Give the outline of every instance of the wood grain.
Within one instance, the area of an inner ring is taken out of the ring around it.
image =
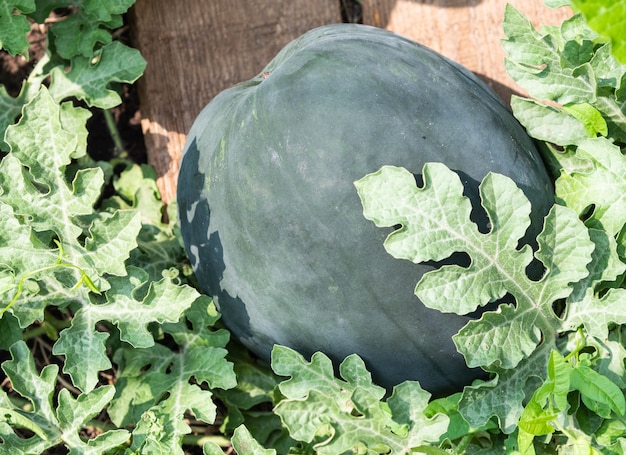
[[[220,91],[259,73],[281,48],[294,38],[319,25],[341,21],[338,0],[187,0],[181,1],[159,0],[138,0],[129,16],[135,44],[149,64],[139,84],[142,121],[149,161],[157,170],[159,186],[164,202],[174,200],[178,166],[186,135],[199,111]]]
[[[511,94],[520,90],[505,72],[504,65],[505,54],[500,43],[504,36],[502,22],[506,4],[509,3],[529,17],[536,27],[543,24],[552,24],[557,25],[573,14],[569,8],[550,9],[544,5],[543,0],[362,0],[364,23],[388,29],[417,41],[460,63],[479,75],[508,103]]]

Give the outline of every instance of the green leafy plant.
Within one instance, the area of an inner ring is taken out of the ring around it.
[[[28,44],[26,33],[30,28],[30,22],[42,24],[54,9],[62,9],[67,13],[63,20],[55,22],[50,28],[47,38],[46,54],[39,60],[16,98],[11,97],[3,86],[0,87],[0,131],[4,132],[20,114],[22,107],[33,98],[44,84],[48,84],[50,95],[56,103],[71,97],[85,102],[88,106],[106,109],[119,105],[121,98],[113,85],[120,83],[132,83],[140,77],[146,64],[138,51],[112,39],[110,30],[123,24],[122,16],[135,0],[108,1],[104,2],[92,0],[78,2],[73,0],[53,0],[36,2],[32,0],[5,0],[0,5],[0,47],[14,55],[20,54],[28,58]],[[0,150],[8,150],[7,144],[0,141]]]
[[[67,8],[66,17],[49,28],[47,55],[38,63],[16,99],[1,91],[1,103],[11,108],[3,111],[2,130],[6,152],[0,163],[0,216],[3,228],[0,237],[0,333],[0,346],[11,358],[1,364],[12,389],[0,392],[0,453],[42,453],[62,445],[73,453],[142,452],[165,451],[182,454],[181,438],[192,431],[185,422],[186,412],[192,412],[198,420],[213,424],[218,413],[210,391],[217,387],[228,389],[236,384],[231,362],[225,361],[228,333],[215,327],[219,317],[211,302],[186,283],[188,274],[174,226],[162,222],[164,206],[160,203],[153,170],[121,160],[122,172],[114,171],[110,163],[95,163],[86,155],[88,110],[75,105],[76,99],[93,108],[110,108],[122,101],[115,84],[134,82],[142,73],[146,63],[136,50],[112,39],[108,29],[122,25],[122,14],[133,2],[56,2],[3,2],[2,44],[10,53],[25,53],[28,21],[43,22],[52,9]],[[42,332],[51,343],[49,354],[58,360],[39,370],[27,343]],[[85,432],[101,422],[95,418],[105,411],[110,418],[109,426],[91,430],[94,436],[86,439]],[[115,362],[115,384],[106,383],[102,376]],[[116,189],[113,197],[103,198],[105,184]]]
[[[208,391],[198,386],[204,382],[212,386],[228,388],[234,385],[233,366],[224,359],[228,335],[222,331],[212,331],[217,315],[208,301],[193,288],[185,284],[179,260],[180,246],[158,278],[141,267],[155,248],[156,240],[177,242],[170,227],[153,220],[162,213],[153,193],[151,220],[135,208],[122,206],[120,199],[107,201],[101,209],[94,209],[104,180],[101,167],[87,167],[75,170],[68,169],[71,159],[84,156],[84,141],[77,141],[84,126],[85,111],[67,103],[59,105],[44,87],[25,107],[18,123],[8,128],[5,137],[11,149],[0,165],[1,208],[4,228],[0,237],[3,262],[1,279],[3,302],[11,302],[3,308],[2,328],[15,336],[3,342],[3,348],[10,348],[12,360],[2,366],[15,391],[33,407],[28,411],[4,393],[2,411],[7,418],[2,425],[3,449],[13,450],[16,439],[12,426],[31,430],[35,435],[21,442],[24,453],[36,453],[61,443],[74,450],[85,450],[79,437],[68,438],[68,430],[76,431],[112,400],[110,413],[123,422],[143,410],[155,420],[135,427],[132,448],[160,444],[180,448],[179,436],[189,432],[182,419],[186,409],[192,409],[199,418],[213,423],[216,412]],[[55,409],[52,404],[57,367],[50,364],[38,375],[19,332],[47,319],[46,314],[54,310],[71,317],[71,325],[60,332],[51,353],[64,359],[63,369],[79,394],[76,403],[65,388]],[[116,405],[136,388],[136,360],[124,354],[130,347],[145,360],[156,349],[155,340],[168,334],[179,350],[168,357],[161,346],[158,364],[152,364],[149,377],[159,385],[150,384],[150,400],[129,408]],[[91,453],[99,453],[128,439],[127,432],[114,430],[96,438]],[[119,344],[114,351],[119,358],[117,387],[99,385],[99,373],[111,368],[110,343]],[[160,439],[155,442],[146,437],[146,425],[160,425]],[[185,325],[183,313],[193,317],[191,330]],[[138,173],[134,164],[118,180],[118,186],[128,173]],[[61,418],[73,409],[81,416]],[[141,189],[132,194],[137,201],[143,198]],[[151,247],[145,248],[150,237],[154,238]],[[97,329],[103,323],[108,330]],[[154,323],[161,329],[154,333]],[[116,341],[109,340],[114,332]]]
[[[196,292],[174,223],[165,223],[153,172],[148,166],[117,159],[115,163],[95,162],[86,154],[88,110],[83,107],[108,109],[120,102],[116,84],[136,81],[146,65],[139,53],[110,37],[132,2],[46,1],[11,0],[0,3],[0,45],[11,54],[26,54],[29,22],[43,22],[52,10],[64,12],[66,18],[49,27],[47,54],[36,66],[15,99],[0,86],[0,223],[0,349],[5,380],[0,395],[0,454],[52,453],[60,447],[72,454],[182,453],[192,443],[206,454],[218,454],[231,445],[239,454],[392,453],[583,453],[622,454],[626,452],[625,290],[626,232],[625,180],[626,106],[622,84],[626,67],[619,62],[622,36],[613,32],[621,15],[618,2],[605,4],[613,14],[606,14],[598,2],[573,2],[582,12],[561,24],[536,30],[523,15],[509,5],[504,17],[508,71],[530,97],[512,97],[514,114],[540,144],[555,180],[555,201],[534,244],[520,244],[529,223],[530,205],[523,191],[502,175],[489,174],[480,185],[481,207],[472,206],[457,175],[439,163],[425,165],[420,184],[404,169],[387,166],[355,183],[366,217],[380,226],[400,226],[386,240],[385,249],[400,260],[439,262],[457,252],[469,256],[470,266],[442,265],[416,281],[415,293],[431,309],[464,314],[488,304],[498,305],[464,327],[453,339],[469,365],[482,368],[490,375],[453,395],[433,398],[414,381],[397,385],[390,393],[373,383],[365,363],[354,354],[335,367],[323,352],[306,359],[288,347],[274,347],[270,371],[230,339],[210,298]],[[489,232],[481,232],[469,217],[474,210],[483,210],[490,220]],[[552,0],[553,7],[570,3]]]
[[[556,179],[556,204],[546,218],[534,256],[545,269],[539,280],[526,275],[533,255],[529,245],[517,246],[528,225],[529,206],[522,192],[503,176],[487,175],[480,187],[483,208],[490,220],[490,232],[481,234],[469,219],[471,208],[458,178],[442,165],[427,165],[423,172],[424,187],[416,188],[414,176],[402,169],[384,168],[356,183],[366,216],[382,227],[402,225],[386,239],[385,249],[396,257],[419,262],[444,259],[456,251],[470,255],[470,267],[444,266],[422,277],[415,292],[428,307],[463,314],[473,311],[476,307],[504,298],[495,311],[486,312],[479,320],[470,322],[453,339],[470,366],[479,366],[493,375],[491,380],[465,388],[457,410],[474,427],[495,416],[503,433],[512,435],[506,445],[523,453],[548,450],[549,446],[585,448],[587,452],[623,453],[621,437],[600,441],[594,430],[622,420],[625,412],[621,331],[625,313],[623,232],[626,216],[621,202],[624,182],[623,131],[625,124],[621,85],[626,68],[613,57],[612,50],[577,14],[559,27],[546,27],[538,32],[520,12],[508,5],[504,22],[508,72],[533,98],[513,97],[513,112],[533,136],[542,141]]]
[[[610,41],[613,53],[617,59],[623,63],[626,63],[626,41],[623,33],[623,29],[620,25],[626,20],[626,5],[622,2],[618,0],[611,0],[605,1],[595,0],[572,0],[573,6],[585,16],[587,22],[591,28],[605,37]]]

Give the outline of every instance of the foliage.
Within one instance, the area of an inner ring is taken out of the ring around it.
[[[141,76],[146,64],[138,51],[112,39],[110,29],[123,25],[122,15],[133,4],[134,0],[103,1],[93,0],[80,1],[74,0],[3,0],[0,4],[0,46],[11,54],[20,54],[28,58],[28,42],[25,34],[30,28],[30,21],[42,24],[53,10],[61,9],[67,12],[67,16],[51,25],[47,39],[47,53],[39,60],[16,98],[9,96],[4,87],[0,86],[0,131],[4,132],[20,114],[22,107],[36,95],[42,85],[50,79],[49,94],[58,103],[68,98],[76,98],[93,107],[110,108],[119,104],[122,100],[113,85],[120,83],[132,83]],[[8,145],[0,139],[0,150],[8,151]]]
[[[380,226],[400,226],[385,241],[387,252],[404,260],[436,263],[458,252],[471,258],[469,266],[443,265],[422,277],[415,292],[429,308],[464,314],[498,300],[498,305],[464,327],[453,339],[469,365],[483,368],[491,376],[453,395],[434,399],[414,381],[397,385],[390,393],[375,384],[359,356],[348,356],[336,369],[322,352],[307,359],[286,347],[275,347],[270,371],[230,339],[210,298],[197,293],[174,223],[165,223],[152,169],[119,159],[112,163],[95,162],[86,155],[88,109],[114,107],[120,100],[116,84],[136,81],[146,65],[138,52],[111,38],[109,30],[118,26],[131,1],[93,2],[9,0],[0,3],[0,45],[12,54],[26,54],[29,21],[43,22],[50,12],[62,8],[68,16],[51,27],[47,55],[36,66],[16,99],[0,87],[0,129],[3,134],[0,174],[0,350],[5,381],[0,396],[0,453],[44,454],[61,446],[71,453],[183,453],[183,444],[195,443],[207,454],[219,454],[230,444],[241,454],[386,453],[626,453],[625,292],[623,282],[626,266],[625,189],[626,93],[622,88],[626,67],[619,62],[620,48],[611,32],[620,14],[606,15],[592,2],[573,2],[585,13],[537,31],[521,13],[507,6],[504,23],[507,70],[531,98],[513,97],[514,114],[540,144],[555,179],[555,203],[534,246],[519,244],[528,226],[531,207],[523,191],[506,177],[490,173],[480,185],[481,207],[472,207],[456,174],[439,163],[425,165],[420,184],[404,169],[387,166],[355,183],[366,217]],[[490,231],[481,233],[469,217],[473,210],[483,210],[490,219]],[[528,272],[539,263],[544,268],[541,277]],[[198,436],[198,428],[213,431],[205,438]],[[41,351],[50,359],[42,365]],[[569,2],[552,0],[553,7]]]
[[[500,299],[498,308],[469,323],[453,339],[470,366],[481,366],[492,378],[465,388],[457,410],[471,426],[482,425],[494,416],[503,434],[509,435],[505,447],[525,454],[550,451],[550,447],[594,453],[623,453],[625,435],[614,431],[608,441],[599,429],[618,427],[626,411],[624,396],[624,351],[621,339],[625,320],[626,296],[622,284],[626,259],[623,246],[626,217],[622,199],[625,184],[623,147],[625,122],[622,83],[626,69],[613,55],[613,48],[577,14],[558,26],[547,26],[537,31],[523,15],[509,5],[505,12],[503,45],[508,54],[507,71],[532,98],[512,97],[513,112],[530,134],[541,141],[556,180],[555,193],[557,203],[545,218],[543,230],[537,238],[538,248],[533,254],[530,245],[517,245],[528,226],[530,206],[523,193],[508,178],[490,173],[480,185],[482,208],[490,219],[490,231],[482,234],[468,218],[472,207],[457,176],[442,165],[430,163],[423,168],[423,186],[416,187],[414,176],[403,169],[386,167],[356,182],[366,216],[381,227],[402,226],[389,235],[384,246],[392,256],[417,262],[440,261],[459,251],[469,255],[470,266],[445,265],[423,276],[416,287],[415,293],[428,307],[463,314]],[[543,265],[543,275],[536,279],[526,273],[533,259]]]
[[[185,420],[192,414],[199,421],[214,423],[218,413],[211,394],[214,388],[230,389],[236,382],[232,364],[225,359],[229,334],[216,326],[219,316],[209,299],[187,284],[188,274],[174,226],[162,222],[164,206],[159,199],[152,170],[118,159],[117,172],[110,163],[95,163],[86,155],[88,110],[76,105],[78,101],[94,108],[111,108],[121,101],[116,83],[131,83],[141,75],[146,63],[137,51],[113,39],[108,29],[122,25],[122,15],[133,2],[41,2],[4,2],[2,43],[10,53],[25,53],[28,21],[43,22],[52,9],[67,8],[67,16],[49,29],[47,53],[24,84],[18,98],[10,98],[3,88],[0,103],[11,108],[2,114],[3,147],[7,150],[0,163],[0,254],[1,348],[8,356],[1,366],[12,388],[0,393],[0,453],[43,453],[61,444],[74,453],[136,452],[182,453],[181,438],[192,431]],[[38,371],[30,340],[43,330],[55,360]],[[103,412],[111,418],[111,427],[94,428]],[[104,197],[104,188],[114,187],[115,195]],[[104,380],[113,370],[116,376],[114,383]],[[89,428],[93,437],[84,438]]]
[[[626,63],[626,40],[623,33],[623,25],[626,20],[626,4],[619,0],[572,0],[573,6],[585,16],[586,21],[591,28],[608,39],[611,44],[613,52],[616,58],[623,63]]]

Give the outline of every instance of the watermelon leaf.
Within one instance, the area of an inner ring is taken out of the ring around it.
[[[54,67],[51,72],[52,82],[49,90],[55,100],[60,101],[73,96],[84,101],[89,105],[106,109],[119,105],[121,101],[120,95],[108,85],[114,82],[120,82],[131,83],[138,79],[145,69],[146,62],[137,50],[124,45],[119,42],[115,41],[99,49],[93,57],[76,56],[72,59],[70,72],[59,66]]]
[[[562,38],[562,34],[551,29],[536,30],[530,21],[520,12],[508,3],[506,7],[503,25],[506,38],[502,44],[509,57],[505,60],[505,68],[511,77],[534,98],[555,100],[561,104],[593,103],[596,99],[596,77],[589,63],[584,61],[581,46],[589,46],[597,34],[584,25],[584,20],[579,16],[575,16],[565,21],[560,28],[564,32],[575,28],[577,32],[577,42],[575,58],[572,54],[569,59],[561,57],[565,52],[564,43],[568,41]]]
[[[479,187],[482,205],[490,220],[490,231],[483,234],[470,219],[471,203],[463,194],[463,187],[458,176],[442,164],[428,162],[423,169],[423,187],[417,187],[414,176],[405,169],[387,166],[355,183],[364,208],[364,215],[380,227],[400,226],[386,238],[385,247],[393,256],[418,262],[443,260],[458,251],[469,254],[470,266],[446,265],[425,274],[416,286],[415,293],[425,305],[443,311],[454,311],[462,315],[508,295],[495,310],[484,312],[480,319],[470,321],[453,339],[470,366],[479,366],[495,375],[492,380],[466,387],[459,404],[459,411],[472,427],[480,427],[496,416],[504,433],[512,432],[522,417],[529,378],[535,377],[544,380],[548,377],[550,352],[556,348],[556,334],[577,329],[583,322],[585,312],[593,311],[593,306],[572,304],[570,316],[563,321],[554,310],[555,303],[574,295],[572,301],[579,301],[590,287],[615,278],[625,270],[617,257],[616,243],[597,231],[590,232],[572,210],[556,204],[545,218],[543,231],[537,236],[538,250],[533,254],[530,245],[517,246],[529,224],[530,205],[524,195],[509,178],[494,174],[487,175]],[[592,334],[603,335],[611,322],[622,322],[617,308],[611,315],[599,320]],[[526,271],[534,256],[546,269],[540,278],[530,278]],[[604,298],[620,298],[609,293]]]
[[[588,226],[603,229],[610,235],[615,235],[621,231],[626,221],[626,170],[626,159],[619,148],[604,137],[582,140],[578,145],[576,152],[576,157],[593,163],[593,167],[582,172],[563,170],[556,182],[556,195],[559,201],[578,212],[582,216],[589,207],[593,206],[593,211],[586,222]]]
[[[40,453],[61,443],[70,449],[71,453],[99,454],[118,446],[128,439],[130,432],[120,429],[107,431],[92,439],[84,440],[79,433],[89,424],[90,420],[106,407],[115,393],[113,386],[104,386],[73,398],[67,389],[62,390],[58,397],[58,405],[54,407],[53,398],[58,372],[57,365],[47,365],[39,374],[35,367],[34,360],[25,342],[19,341],[10,348],[12,359],[3,363],[2,368],[10,380],[14,389],[32,404],[32,409],[27,412],[11,402],[2,390],[0,397],[0,406],[2,417],[0,417],[0,450],[4,453]],[[30,430],[34,435],[29,438],[22,438],[14,433],[13,428],[24,428]]]
[[[147,329],[148,324],[154,322],[161,323],[178,321],[182,312],[192,304],[201,295],[192,288],[177,286],[168,277],[150,284],[145,296],[138,297],[139,289],[148,283],[148,277],[146,273],[134,267],[128,267],[129,275],[122,278],[112,277],[110,281],[112,288],[106,295],[106,303],[97,305],[86,305],[76,313],[69,328],[62,331],[59,339],[54,346],[53,353],[66,356],[64,372],[71,376],[75,385],[83,391],[91,391],[98,381],[98,372],[111,367],[105,348],[106,334],[96,330],[96,324],[101,321],[110,321],[118,326],[122,340],[138,348],[149,347],[154,344],[154,338]]]
[[[148,454],[166,450],[172,453],[182,453],[179,442],[181,437],[191,431],[184,418],[186,412],[191,411],[197,419],[212,424],[216,418],[217,408],[213,401],[212,388],[228,389],[234,387],[236,382],[232,364],[225,359],[225,347],[230,335],[225,330],[213,328],[219,317],[210,299],[205,296],[196,299],[180,320],[176,322],[164,322],[160,328],[176,343],[173,349],[159,343],[144,348],[126,347],[117,350],[115,359],[119,368],[116,396],[109,407],[109,414],[113,422],[121,427],[136,422],[140,422],[133,432],[133,448]],[[172,305],[173,300],[163,299],[163,306]]]
[[[335,378],[332,361],[322,353],[315,353],[309,362],[296,352],[286,347],[276,346],[272,353],[272,368],[277,375],[291,377],[278,385],[284,398],[275,406],[275,411],[281,418],[288,429],[292,438],[312,445],[317,454],[330,454],[345,453],[350,450],[361,450],[365,453],[407,453],[425,444],[435,442],[447,431],[449,417],[439,414],[429,418],[424,414],[430,394],[422,389],[417,382],[407,381],[395,387],[390,397],[384,402],[385,390],[373,384],[362,360],[356,355],[349,356],[341,363],[339,370],[343,379]]]
[[[607,43],[586,22],[581,14],[576,14],[558,26],[546,26],[537,31],[526,17],[512,6],[507,4],[504,21],[505,38],[503,46],[508,55],[505,66],[508,73],[534,100],[521,100],[517,97],[512,97],[512,105],[515,115],[534,137],[563,146],[570,144],[575,145],[586,136],[594,137],[598,134],[624,143],[626,138],[625,92],[622,87],[626,66],[614,57],[612,43]],[[620,15],[603,16],[614,24],[616,29],[621,29]],[[589,9],[599,8],[600,2],[579,2],[585,4],[590,3]]]
[[[122,27],[123,23],[122,16],[133,4],[135,0],[106,0],[102,1],[90,0],[85,0],[80,3],[80,8],[72,8],[72,14],[67,15],[62,21],[55,21],[50,27],[50,41],[56,52],[60,57],[69,60],[76,56],[91,57],[96,49],[100,46],[109,44],[112,40],[110,29]],[[74,7],[76,2],[70,0],[37,0],[37,8],[31,16],[38,23],[43,23],[54,9]]]
[[[626,40],[623,33],[623,25],[626,21],[626,6],[621,0],[572,0],[574,7],[578,10],[583,13],[589,26],[600,34],[606,37],[610,40],[616,58],[626,64]]]
[[[26,37],[27,32],[31,29],[26,14],[31,13],[35,10],[35,0],[9,0],[0,3],[0,49],[6,49],[12,56],[17,54],[28,57],[28,48],[29,44]],[[17,11],[22,14],[16,14]]]
[[[469,323],[454,337],[457,348],[465,357],[469,366],[513,368],[522,360],[532,354],[542,337],[550,343],[561,323],[552,310],[553,303],[568,296],[572,291],[571,285],[586,277],[594,246],[585,227],[574,212],[561,206],[555,206],[546,217],[544,229],[538,237],[539,249],[534,255],[547,270],[539,280],[530,279],[525,271],[531,262],[533,254],[529,245],[516,248],[529,224],[530,203],[510,179],[496,174],[488,174],[480,185],[482,204],[490,219],[491,231],[483,234],[469,218],[471,203],[463,194],[463,187],[457,175],[441,164],[427,163],[423,170],[424,188],[416,188],[414,176],[405,169],[387,166],[355,183],[364,207],[364,215],[379,227],[402,226],[387,237],[384,248],[395,257],[418,262],[443,260],[456,252],[466,252],[471,260],[469,267],[447,265],[424,275],[416,287],[415,293],[426,306],[443,311],[465,314],[510,294],[516,301],[500,305],[497,310],[484,313],[480,319]]]

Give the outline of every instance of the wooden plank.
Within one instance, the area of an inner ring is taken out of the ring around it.
[[[363,16],[364,23],[388,29],[408,37],[462,64],[480,76],[508,103],[511,93],[521,91],[505,72],[504,65],[505,54],[500,42],[504,37],[502,22],[506,3],[511,4],[531,19],[535,26],[546,24],[559,24],[573,13],[569,8],[551,9],[545,6],[543,0],[362,0]]]
[[[142,121],[149,161],[155,168],[159,177],[158,182],[164,201],[168,202],[174,199],[179,162],[186,135],[199,111],[220,91],[257,74],[285,44],[314,27],[328,23],[340,22],[340,10],[337,0],[204,0],[138,0],[132,10],[130,19],[135,45],[142,53],[148,63],[144,76],[139,82]]]

